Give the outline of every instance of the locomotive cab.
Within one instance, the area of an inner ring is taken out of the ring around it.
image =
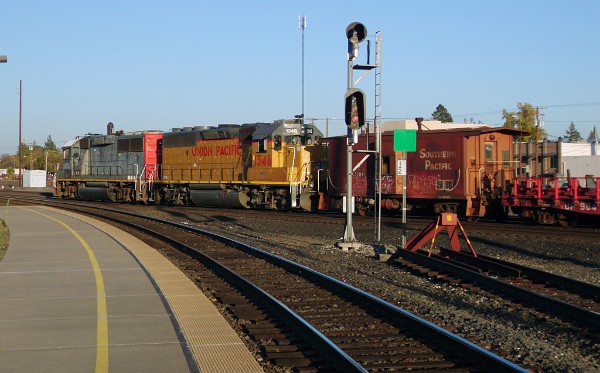
[[[319,141],[322,137],[322,133],[313,125],[300,123],[295,120],[277,120],[272,125],[259,127],[252,135],[252,162],[248,169],[248,181],[252,184],[256,184],[262,181],[270,183],[274,189],[274,194],[267,189],[252,188],[252,203],[266,208],[285,209],[300,209],[308,211],[316,211],[318,202],[317,187],[317,178],[319,167],[324,156]]]

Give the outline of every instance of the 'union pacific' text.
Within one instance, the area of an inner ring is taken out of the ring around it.
[[[240,145],[238,144],[234,145],[227,145],[205,146],[197,146],[192,148],[192,155],[195,157],[217,157],[237,155],[241,155],[242,154]]]

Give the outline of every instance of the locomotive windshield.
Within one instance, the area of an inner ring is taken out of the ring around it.
[[[308,136],[285,136],[285,141],[287,144],[294,145],[313,145],[316,141],[318,139],[312,139],[314,138],[310,135],[306,135]]]

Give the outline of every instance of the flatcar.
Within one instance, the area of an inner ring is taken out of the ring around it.
[[[397,212],[401,207],[403,189],[401,176],[398,172],[398,162],[406,155],[406,189],[407,209],[424,210],[431,213],[452,212],[475,219],[485,216],[501,217],[507,212],[501,201],[501,196],[512,183],[515,173],[513,158],[513,136],[521,135],[523,131],[503,127],[497,128],[481,125],[454,125],[444,129],[444,124],[438,123],[437,129],[416,128],[416,152],[394,152],[394,124],[385,127],[381,135],[382,178],[381,183],[381,199],[382,209],[391,213]],[[358,143],[353,145],[352,162],[354,171],[352,182],[355,209],[361,214],[367,214],[373,211],[375,204],[376,181],[374,156],[363,151],[375,148],[375,138],[362,133],[358,139]],[[346,191],[346,156],[347,136],[325,138],[328,151],[329,174],[325,199],[321,204],[324,208],[341,209]]]
[[[56,177],[54,191],[56,197],[106,200],[118,202],[157,202],[178,205],[193,205],[285,210],[292,209],[315,211],[319,202],[316,187],[320,173],[319,168],[326,154],[319,142],[323,135],[314,125],[302,123],[296,120],[280,120],[270,123],[254,123],[241,125],[223,124],[215,126],[203,126],[176,128],[169,132],[149,131],[130,133],[114,133],[110,123],[107,135],[88,135],[74,139],[63,147],[63,165]]]
[[[564,227],[570,227],[582,223],[600,226],[600,178],[588,175],[583,177],[564,177],[560,176],[538,177],[520,177],[514,179],[512,186],[503,197],[503,205],[509,208],[529,223],[535,223],[552,224],[557,223]]]

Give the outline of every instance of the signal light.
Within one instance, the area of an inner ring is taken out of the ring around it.
[[[357,88],[352,88],[347,91],[345,95],[345,121],[346,125],[352,129],[357,129],[361,127],[365,124],[366,118],[366,114],[365,95],[363,91]]]
[[[358,55],[359,43],[365,39],[367,35],[367,31],[365,26],[361,23],[357,22],[352,22],[346,29],[346,34],[348,41],[348,61],[352,61],[359,56]]]
[[[361,42],[366,38],[367,34],[367,30],[365,26],[361,23],[357,22],[353,22],[347,26],[346,33],[347,39],[349,40],[353,38],[355,32],[356,32],[357,42]]]

